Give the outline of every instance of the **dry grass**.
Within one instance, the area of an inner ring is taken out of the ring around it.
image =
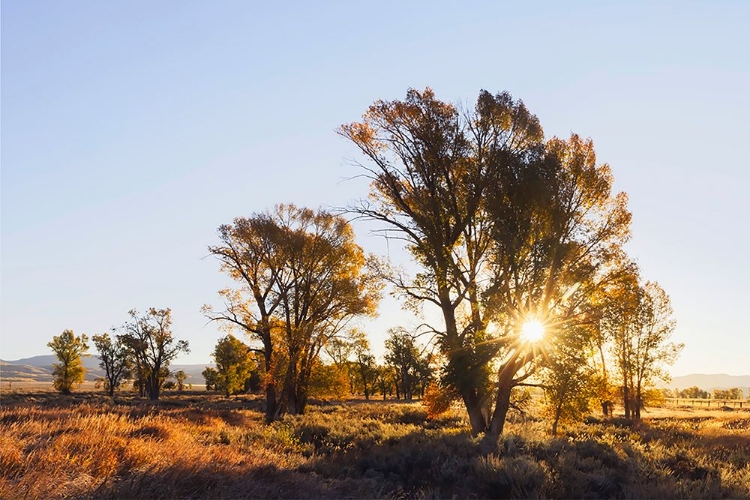
[[[750,498],[750,412],[674,412],[655,415],[633,427],[616,420],[575,425],[555,439],[547,435],[548,422],[516,417],[500,441],[472,438],[460,412],[429,422],[420,404],[356,403],[345,405],[313,405],[308,416],[287,417],[269,427],[262,423],[261,401],[248,396],[228,401],[196,391],[153,403],[122,396],[114,403],[97,394],[84,393],[65,399],[50,393],[4,394],[0,403],[0,498],[381,498],[385,497],[540,498]]]

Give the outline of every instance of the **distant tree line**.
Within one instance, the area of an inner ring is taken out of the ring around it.
[[[681,390],[675,389],[672,397],[687,399],[707,399],[711,398],[719,400],[740,400],[744,398],[744,393],[741,388],[721,389],[714,389],[712,393],[711,393],[696,386],[694,386]]]
[[[93,336],[92,340],[99,354],[100,366],[105,372],[102,382],[109,396],[114,396],[115,391],[124,381],[132,379],[134,388],[142,398],[146,396],[152,400],[158,400],[162,388],[174,387],[183,390],[187,375],[181,371],[171,374],[169,370],[170,363],[181,353],[189,352],[188,342],[174,338],[171,330],[172,318],[170,309],[158,309],[152,308],[142,315],[134,310],[129,311],[130,320],[126,321],[122,326],[114,329],[114,337],[106,333]],[[53,341],[48,344],[60,362],[56,364],[53,372],[55,387],[66,395],[84,380],[85,369],[80,358],[87,355],[88,348],[88,337],[84,334],[76,338],[71,330],[66,330],[59,336],[53,337]],[[174,375],[176,382],[167,381],[170,375]]]

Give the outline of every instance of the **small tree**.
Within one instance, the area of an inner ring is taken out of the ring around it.
[[[89,348],[87,344],[89,338],[83,333],[77,338],[72,331],[65,329],[60,336],[54,336],[52,341],[47,344],[51,348],[60,362],[53,365],[54,385],[55,389],[67,395],[84,380],[85,370],[81,360],[81,356],[88,356],[87,352]]]
[[[109,334],[105,333],[100,335],[94,335],[92,339],[97,350],[101,361],[99,365],[105,371],[104,384],[109,396],[113,398],[115,389],[121,384],[124,379],[129,378],[132,364],[127,347],[120,338],[115,338],[114,343]]]
[[[694,386],[678,391],[677,397],[681,398],[690,399],[710,399],[710,393],[696,386]]]
[[[345,369],[341,366],[334,364],[328,364],[318,361],[313,368],[310,379],[309,388],[309,393],[310,397],[332,399],[341,401],[345,400],[349,394],[349,377]]]
[[[651,387],[656,379],[668,381],[669,376],[664,367],[673,363],[685,345],[668,342],[675,327],[669,297],[657,283],[647,282],[641,286],[636,272],[624,282],[624,293],[612,297],[612,302],[616,304],[605,316],[605,322],[608,322],[613,342],[613,354],[617,361],[626,418],[640,419],[640,411],[644,403],[643,396],[646,390]]]
[[[168,365],[181,352],[189,352],[188,342],[184,340],[177,341],[174,337],[171,330],[171,309],[160,309],[150,308],[144,316],[140,316],[136,310],[128,311],[132,319],[123,325],[124,334],[120,336],[122,342],[127,345],[135,361],[137,374],[139,378],[141,389],[145,386],[145,390],[151,400],[158,400],[160,388],[169,375]]]
[[[368,400],[373,391],[373,386],[376,376],[376,371],[375,358],[370,350],[369,342],[365,334],[357,331],[353,335],[352,349],[355,359],[354,363],[356,372],[364,393],[365,399]]]
[[[713,398],[719,400],[738,400],[743,398],[743,391],[739,388],[733,388],[727,390],[715,389],[713,392]]]
[[[229,335],[219,340],[213,352],[213,357],[217,367],[216,387],[224,390],[226,397],[245,391],[246,383],[255,367],[255,360],[249,347],[232,335]]]
[[[187,378],[187,374],[182,370],[180,370],[173,374],[176,381],[177,386],[177,390],[181,392],[184,390],[184,383]]]
[[[414,389],[419,380],[420,354],[417,348],[413,337],[405,330],[401,328],[389,329],[389,337],[385,340],[385,345],[387,352],[384,359],[396,370],[397,376],[397,395],[399,391],[404,395],[404,399],[408,401],[412,400]]]
[[[374,386],[379,390],[384,400],[394,392],[395,380],[392,367],[383,365],[375,365],[375,371]]]
[[[585,329],[581,328],[572,328],[558,334],[558,342],[548,348],[547,353],[549,359],[542,376],[544,390],[546,398],[547,408],[553,420],[551,431],[553,435],[557,434],[559,421],[576,420],[589,410],[589,403],[594,395],[596,369],[588,362],[593,356],[593,352],[588,351],[594,347],[589,343],[590,338]]]
[[[202,374],[205,380],[206,391],[214,390],[218,389],[217,387],[218,375],[218,371],[211,367],[206,367]]]

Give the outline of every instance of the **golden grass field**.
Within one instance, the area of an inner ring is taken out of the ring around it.
[[[420,403],[350,401],[346,404],[313,404],[305,416],[289,416],[269,426],[262,421],[263,401],[251,395],[227,399],[203,392],[169,393],[155,404],[122,392],[113,402],[100,393],[80,390],[68,398],[43,390],[4,388],[0,394],[0,498],[545,498],[750,498],[750,410],[650,409],[643,421],[632,426],[618,418],[602,421],[592,417],[589,422],[566,426],[558,437],[549,436],[549,422],[529,416],[513,415],[500,441],[472,437],[460,410],[430,421]]]

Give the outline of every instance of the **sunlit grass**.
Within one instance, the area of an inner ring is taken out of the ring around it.
[[[269,426],[264,424],[260,402],[250,397],[227,400],[205,395],[175,396],[155,404],[129,398],[116,405],[99,396],[81,395],[76,403],[48,394],[32,404],[22,399],[0,406],[0,498],[235,498],[239,497],[310,498],[452,497],[565,498],[595,497],[630,498],[750,497],[750,412],[738,411],[721,414],[693,412],[667,414],[630,426],[616,420],[568,426],[558,438],[548,436],[549,422],[513,413],[499,442],[472,437],[460,408],[431,421],[420,403],[353,402],[347,405],[312,405],[308,415],[287,417]]]

